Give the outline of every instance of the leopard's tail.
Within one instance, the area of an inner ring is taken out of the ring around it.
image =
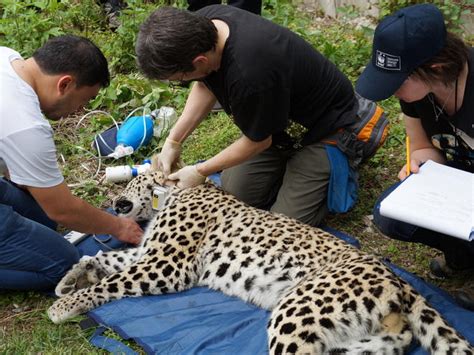
[[[351,340],[347,342],[341,342],[337,347],[331,347],[327,353],[333,355],[340,354],[349,355],[372,354],[382,355],[395,354],[403,354],[405,349],[407,349],[411,342],[413,337],[410,327],[400,318],[397,322],[400,327],[396,332],[394,329],[383,329],[378,333],[366,336],[361,339]]]
[[[439,312],[428,304],[424,298],[405,281],[401,281],[403,289],[403,298],[404,296],[403,310],[410,326],[414,336],[418,339],[422,346],[433,354],[469,354],[474,355],[474,349],[465,338],[461,335],[443,319]]]

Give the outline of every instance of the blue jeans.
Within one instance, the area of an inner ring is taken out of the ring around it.
[[[77,263],[80,257],[78,250],[55,231],[57,225],[44,212],[30,194],[4,179],[0,177],[0,289],[29,290],[49,290],[54,287],[73,264]]]
[[[389,195],[401,182],[399,182],[386,189],[378,199],[373,210],[374,223],[382,233],[391,238],[403,241],[421,243],[437,249],[443,252],[447,263],[452,269],[464,269],[474,267],[474,243],[427,229],[386,217],[380,215],[380,205],[383,199]]]

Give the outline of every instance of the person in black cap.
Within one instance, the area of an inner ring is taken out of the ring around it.
[[[446,30],[442,13],[432,4],[419,4],[402,9],[382,20],[376,29],[373,42],[372,59],[356,83],[356,91],[362,96],[376,101],[388,98],[393,95],[399,99],[404,119],[407,134],[410,139],[411,173],[417,173],[421,164],[428,159],[474,173],[474,70],[474,49],[468,47],[460,38]],[[446,277],[459,270],[474,270],[474,243],[462,240],[426,229],[384,217],[380,215],[380,202],[399,184],[396,184],[383,193],[377,202],[374,211],[374,222],[383,233],[392,238],[406,241],[422,243],[440,250],[444,253],[444,258],[435,258],[430,265],[431,272],[437,276]],[[463,288],[455,292],[455,296],[459,303],[465,307],[474,310],[474,285],[467,283]],[[406,165],[399,172],[400,181],[407,177]]]

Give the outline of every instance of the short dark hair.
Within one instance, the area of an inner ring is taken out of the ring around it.
[[[92,86],[99,84],[103,87],[107,87],[110,82],[110,75],[106,58],[98,47],[88,39],[83,37],[72,35],[63,35],[50,39],[41,47],[34,52],[32,57],[44,73],[49,75],[66,74],[74,75],[78,87],[85,86]]]
[[[166,79],[178,72],[190,72],[194,70],[193,59],[198,55],[214,49],[217,42],[217,30],[211,20],[203,16],[191,12],[170,7],[162,7],[151,14],[140,28],[136,45],[137,63],[142,72],[151,79]]]
[[[468,59],[469,53],[469,49],[462,39],[452,33],[448,32],[445,45],[437,55],[421,65],[412,73],[425,82],[441,81],[447,86],[454,82],[458,77]],[[435,64],[442,64],[442,68],[436,67],[431,67]]]

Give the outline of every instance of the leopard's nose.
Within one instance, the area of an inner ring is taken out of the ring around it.
[[[124,199],[118,199],[114,204],[114,209],[116,213],[121,214],[126,214],[131,211],[133,207],[133,203],[131,201]]]

